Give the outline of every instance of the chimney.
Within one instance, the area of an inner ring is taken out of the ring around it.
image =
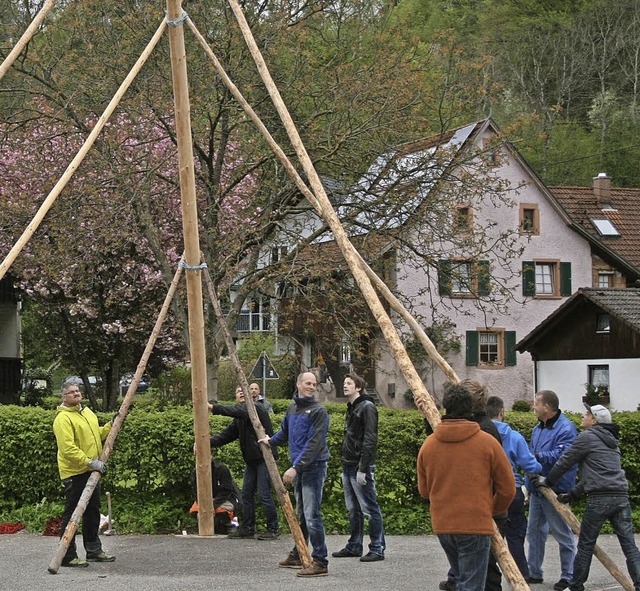
[[[611,179],[606,173],[602,172],[598,174],[598,176],[593,178],[593,189],[596,205],[600,207],[610,206],[611,184]]]

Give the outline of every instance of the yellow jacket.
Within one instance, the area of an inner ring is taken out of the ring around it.
[[[89,460],[97,459],[102,449],[102,443],[106,438],[111,429],[110,421],[100,428],[96,415],[87,407],[80,408],[80,406],[68,407],[61,405],[57,410],[53,425],[53,431],[56,438],[58,448],[57,459],[60,476],[63,480],[69,477],[87,472],[91,470],[88,465]]]

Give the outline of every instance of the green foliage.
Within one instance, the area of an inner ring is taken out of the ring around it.
[[[194,483],[193,420],[189,407],[176,407],[161,411],[135,407],[130,412],[119,435],[102,482],[104,514],[106,510],[105,492],[111,492],[114,517],[119,532],[156,533],[193,529],[198,524],[188,510],[195,497]],[[20,521],[33,531],[40,531],[48,519],[61,514],[64,496],[56,464],[56,446],[51,427],[56,412],[37,408],[0,406],[0,511],[0,518],[6,521]],[[431,532],[429,510],[417,492],[415,464],[418,451],[425,438],[424,419],[418,412],[379,408],[379,442],[376,478],[378,495],[388,534],[417,534]],[[328,440],[331,455],[323,502],[323,514],[327,531],[345,534],[348,530],[348,519],[343,497],[340,457],[346,404],[326,404],[331,419]],[[630,483],[632,503],[640,499],[640,454],[636,445],[640,435],[640,420],[637,413],[615,413],[614,420],[621,428],[621,444],[623,465]],[[213,452],[216,456],[227,464],[240,486],[244,467],[238,444],[235,442]],[[528,439],[537,421],[533,412],[508,412],[505,420]],[[277,399],[273,401],[275,414],[272,418],[275,428],[279,425],[290,401]],[[228,417],[210,416],[211,432],[218,432],[230,423]],[[289,467],[288,451],[284,448],[277,459],[281,473]],[[106,422],[111,416],[99,413],[100,423]],[[569,414],[572,421],[579,423],[580,415]],[[639,525],[640,514],[634,514],[634,521]],[[280,523],[287,528],[283,516]]]
[[[526,400],[518,400],[513,403],[512,407],[512,411],[517,412],[530,412],[531,410],[531,403]]]
[[[169,406],[173,406],[189,404],[192,398],[191,383],[191,368],[183,366],[176,366],[164,372],[153,381],[153,387],[142,397],[153,399],[160,409]]]

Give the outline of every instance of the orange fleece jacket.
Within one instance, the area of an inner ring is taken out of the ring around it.
[[[437,534],[485,534],[490,535],[494,533],[493,515],[504,513],[508,508],[515,494],[515,481],[510,463],[502,447],[495,438],[482,431],[477,423],[462,419],[445,419],[425,441],[420,449],[417,460],[418,485],[420,494],[430,502],[433,531]]]

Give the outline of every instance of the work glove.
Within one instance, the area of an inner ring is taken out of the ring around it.
[[[529,476],[532,486],[537,489],[548,486],[546,480],[546,478],[537,474],[534,474]]]
[[[366,473],[364,472],[358,471],[356,476],[356,480],[357,484],[361,486],[365,486],[366,482]]]
[[[578,502],[580,497],[573,489],[566,493],[561,493],[557,495],[557,501],[564,504],[570,504],[572,505]]]
[[[97,471],[104,475],[106,472],[106,466],[104,462],[98,459],[93,459],[88,462],[88,464],[92,471]]]
[[[115,421],[119,415],[119,410],[112,418],[110,422],[111,426],[112,424],[112,427]]]

